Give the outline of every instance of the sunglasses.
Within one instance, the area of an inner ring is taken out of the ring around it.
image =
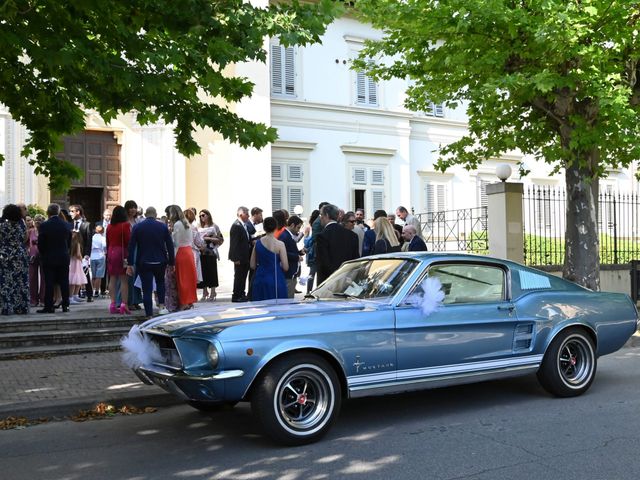
[[[203,218],[208,217],[206,216],[208,215],[203,213],[198,216],[201,218]]]
[[[356,220],[349,220],[346,222],[351,223],[356,223]]]

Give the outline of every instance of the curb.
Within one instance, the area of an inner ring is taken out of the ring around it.
[[[127,405],[138,408],[183,405],[185,402],[170,394],[163,391],[156,393],[139,394],[131,392],[109,397],[99,397],[95,396],[48,400],[44,400],[36,402],[7,404],[0,406],[0,419],[8,417],[24,417],[28,419],[48,418],[59,419],[76,414],[81,410],[90,410],[100,403],[112,404],[117,408]]]

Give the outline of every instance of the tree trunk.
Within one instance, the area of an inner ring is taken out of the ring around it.
[[[598,204],[599,180],[590,167],[567,166],[566,171],[566,187],[567,191],[566,210],[565,255],[563,270],[563,278],[596,291],[600,289],[599,272],[600,268],[598,222]],[[598,151],[588,153],[587,165],[596,165]]]

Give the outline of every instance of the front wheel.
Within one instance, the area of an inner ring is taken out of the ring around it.
[[[341,393],[339,381],[333,368],[321,357],[310,354],[294,354],[275,360],[258,380],[252,395],[252,410],[268,435],[278,442],[287,445],[301,445],[311,443],[318,440],[328,431],[339,412],[341,405]]]
[[[542,387],[552,394],[561,397],[568,397],[580,395],[588,390],[595,376],[597,361],[593,341],[587,333],[580,329],[573,328],[561,332],[550,344],[537,375]]]

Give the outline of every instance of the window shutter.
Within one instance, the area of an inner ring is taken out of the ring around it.
[[[377,105],[378,103],[377,85],[374,80],[368,77],[367,76],[368,92],[368,104],[371,105]]]
[[[283,92],[282,86],[283,82],[282,71],[282,47],[279,45],[271,45],[271,90],[273,94],[282,94]]]
[[[373,210],[379,210],[384,209],[384,190],[373,190],[372,193],[372,200]]]
[[[295,72],[294,51],[294,47],[285,47],[284,78],[284,93],[288,95],[295,95]]]
[[[357,103],[361,104],[365,104],[367,99],[366,92],[366,77],[364,73],[360,71],[356,73],[356,81],[357,99]]]
[[[301,165],[290,165],[292,164],[288,165],[288,180],[294,182],[302,182],[303,178],[302,179],[303,174]]]
[[[366,184],[366,169],[362,168],[353,168],[353,183],[356,184]]]
[[[487,180],[477,179],[477,205],[481,207],[487,207],[488,203],[486,191],[486,188],[489,183]]]
[[[288,187],[288,209],[290,213],[291,213],[296,205],[303,205],[303,191],[301,187]]]
[[[278,181],[282,181],[282,165],[278,164],[272,164],[271,168],[271,172],[272,180]]]
[[[445,211],[446,209],[446,185],[442,184],[438,184],[437,187],[437,207],[438,211]]]
[[[371,183],[374,185],[384,185],[384,170],[380,169],[372,169],[371,172]]]
[[[434,115],[437,117],[443,117],[444,115],[444,105],[442,104],[434,104]]]
[[[282,187],[272,187],[272,211],[274,211],[279,210],[283,208]]]

